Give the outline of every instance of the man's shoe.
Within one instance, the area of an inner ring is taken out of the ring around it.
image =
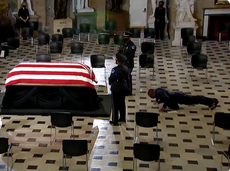
[[[121,125],[117,122],[111,121],[109,121],[111,125],[112,124],[114,126],[119,126]]]
[[[121,122],[126,123],[126,119],[118,119],[118,122]]]

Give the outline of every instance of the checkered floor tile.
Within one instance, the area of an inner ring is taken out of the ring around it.
[[[169,40],[161,41],[156,41],[154,73],[152,69],[139,71],[139,67],[137,63],[140,50],[137,39],[133,40],[138,47],[136,53],[135,64],[135,68],[133,72],[133,90],[134,96],[129,96],[126,98],[127,114],[127,123],[117,127],[111,126],[107,120],[103,118],[92,118],[74,117],[75,131],[75,135],[80,138],[85,138],[89,140],[89,148],[90,152],[89,161],[89,170],[94,171],[106,171],[110,170],[119,171],[131,171],[133,166],[133,153],[132,148],[134,141],[134,130],[135,124],[134,120],[135,112],[141,110],[151,112],[158,112],[159,106],[153,105],[153,100],[149,99],[146,93],[149,88],[153,88],[162,87],[170,91],[175,91],[179,90],[189,94],[200,95],[217,98],[220,102],[214,112],[209,111],[207,107],[199,105],[195,106],[190,106],[180,105],[181,109],[173,113],[160,113],[158,129],[159,133],[159,144],[161,147],[161,171],[177,171],[181,170],[186,171],[217,171],[220,167],[220,151],[226,150],[230,140],[229,132],[219,129],[216,130],[216,138],[217,142],[215,147],[211,146],[211,136],[213,116],[215,111],[230,112],[230,101],[229,97],[230,85],[230,52],[227,46],[227,42],[219,42],[213,41],[207,42],[203,42],[202,49],[202,53],[207,54],[209,62],[208,67],[208,80],[205,79],[205,72],[192,70],[192,80],[190,76],[191,70],[187,61],[186,48],[172,47]],[[62,169],[62,155],[61,142],[58,141],[50,145],[50,118],[43,116],[1,116],[1,128],[0,132],[1,136],[8,137],[13,144],[10,165],[13,164],[13,170],[17,171],[36,170],[52,170],[57,171]],[[35,61],[36,57],[36,53],[35,48],[31,46],[29,41],[22,41],[19,50],[10,52],[10,57],[6,59],[0,59],[0,88],[4,92],[4,83],[8,73],[14,66],[23,61]],[[106,63],[106,81],[109,76],[111,69],[115,66],[114,55],[118,51],[118,46],[114,45],[112,39],[108,47],[96,44],[96,35],[93,35],[90,42],[85,42],[84,47],[84,63],[90,65],[89,56],[92,54],[103,53],[107,56]],[[80,61],[80,57],[70,54],[70,50],[69,46],[70,40],[66,40],[64,44],[63,54],[59,57],[56,55],[52,55],[52,61],[64,61],[73,62]],[[85,157],[67,158],[67,170],[85,170]],[[105,87],[105,77],[101,69],[94,69],[99,82],[96,88],[99,94],[104,94],[109,93],[109,87]],[[156,129],[146,129],[140,128],[140,141],[155,143],[154,139]],[[156,169],[156,163],[138,161],[138,170],[146,171]],[[69,138],[70,132],[70,128],[64,129],[57,129],[57,139]],[[0,160],[0,170],[6,170],[7,156],[3,155]],[[45,52],[47,47],[40,47],[38,52]],[[224,159],[223,169],[227,170],[227,161]],[[86,41],[86,37],[82,37],[82,41]],[[139,78],[140,71],[141,77]]]

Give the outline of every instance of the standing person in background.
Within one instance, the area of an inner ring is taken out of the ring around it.
[[[157,9],[156,7],[155,14],[155,25],[156,39],[159,39],[159,33],[160,35],[160,39],[163,40],[164,38],[165,21],[165,8],[163,7],[164,5],[164,1],[160,1],[159,3],[159,7]]]
[[[115,126],[119,125],[118,122],[126,122],[126,113],[125,96],[128,95],[129,89],[128,91],[129,74],[127,66],[124,65],[125,60],[126,62],[126,58],[124,55],[120,54],[116,54],[116,60],[117,66],[112,69],[111,74],[109,78],[109,84],[111,85],[112,103],[112,119],[109,124],[113,124]],[[120,113],[120,117],[119,119],[119,115]]]
[[[128,87],[129,85],[129,95],[132,95],[132,74],[131,74],[134,67],[134,60],[136,49],[136,48],[135,44],[131,41],[131,37],[132,33],[127,31],[126,30],[123,34],[124,41],[123,45],[120,46],[118,53],[120,53],[126,56],[127,60],[125,63],[126,67],[127,66],[129,70],[129,79],[130,81]]]
[[[25,2],[24,1],[21,5],[21,7],[18,12],[19,24],[20,30],[20,34],[21,36],[22,29],[26,27],[29,27],[30,25],[28,19],[29,21],[29,12],[27,8],[27,6]]]
[[[21,5],[21,7],[18,12],[18,16],[20,20],[20,21],[19,25],[20,23],[20,28],[29,27],[29,20],[28,22],[29,18],[29,10],[27,9],[27,5],[24,1]]]

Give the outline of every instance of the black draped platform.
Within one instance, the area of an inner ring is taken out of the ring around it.
[[[69,113],[75,116],[81,116],[104,117],[109,117],[111,110],[111,95],[103,95],[97,96],[96,90],[91,88],[85,87],[63,87],[41,86],[6,86],[6,92],[1,94],[2,101],[2,105],[0,114],[11,115],[49,115],[53,113]]]

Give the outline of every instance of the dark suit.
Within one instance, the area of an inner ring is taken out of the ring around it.
[[[125,100],[125,96],[128,95],[129,90],[128,89],[129,77],[128,68],[124,65],[118,65],[118,66],[113,68],[111,74],[109,78],[109,84],[111,85],[112,99],[113,110],[112,111],[112,121],[115,123],[119,122],[118,121],[118,111],[120,114],[120,120],[125,121],[126,119],[126,111]]]
[[[163,106],[163,108],[169,107],[169,108],[174,110],[178,110],[179,108],[178,104],[190,105],[199,104],[205,105],[209,107],[211,107],[213,103],[218,103],[218,100],[213,98],[209,98],[204,96],[198,95],[193,96],[191,95],[187,95],[182,92],[169,92],[161,88],[157,88],[155,91],[155,96],[157,104],[158,103],[164,103]]]
[[[120,47],[118,53],[120,53],[126,56],[127,60],[125,64],[128,67],[129,71],[129,77],[130,81],[128,87],[129,85],[129,90],[131,95],[132,93],[132,76],[131,74],[134,67],[134,60],[136,49],[136,47],[134,43],[130,40],[131,41],[126,42],[122,45]]]
[[[163,41],[164,36],[165,24],[165,8],[163,7],[158,7],[157,9],[156,7],[155,14],[155,25],[156,39],[159,39],[159,35],[160,33],[160,37]],[[157,21],[158,20],[160,21]]]

